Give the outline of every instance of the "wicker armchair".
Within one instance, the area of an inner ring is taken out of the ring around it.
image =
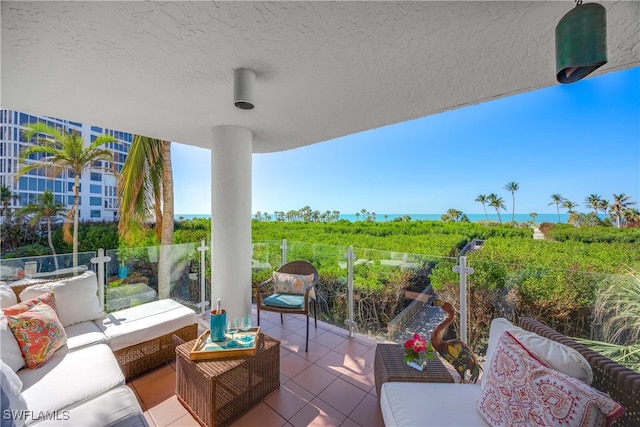
[[[259,284],[255,291],[258,325],[260,325],[260,311],[267,311],[280,313],[281,323],[283,323],[283,314],[302,314],[306,316],[306,335],[305,352],[308,352],[310,302],[312,303],[315,326],[317,329],[317,302],[315,292],[315,288],[319,275],[317,270],[311,263],[304,261],[292,261],[279,268],[271,278]]]

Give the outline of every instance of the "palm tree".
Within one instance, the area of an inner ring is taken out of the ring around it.
[[[46,222],[47,230],[48,244],[52,254],[56,270],[60,269],[59,268],[57,256],[52,240],[52,230],[51,225],[60,216],[64,214],[65,209],[63,204],[55,201],[53,193],[48,189],[41,195],[36,198],[36,203],[29,204],[19,209],[15,214],[19,217],[23,217],[29,215],[33,215],[30,220],[31,224],[35,226],[42,222],[44,220]]]
[[[488,197],[489,205],[490,206],[495,208],[499,218],[499,222],[501,225],[502,221],[501,220],[500,209],[505,210],[506,210],[506,208],[504,204],[504,200],[500,197],[498,197],[495,193],[491,193]]]
[[[598,210],[600,206],[602,199],[599,195],[594,193],[585,198],[585,204],[587,207],[591,207],[594,211],[597,218],[598,212]]]
[[[576,208],[578,207],[578,204],[567,199],[564,199],[562,203],[562,207],[566,209],[569,214],[574,213]]]
[[[533,223],[535,224],[535,220],[538,215],[536,212],[532,212],[528,215],[532,218]]]
[[[485,204],[489,202],[487,195],[483,194],[481,194],[476,197],[475,201],[481,203],[483,207],[487,221],[489,220],[488,215],[486,210],[486,206]]]
[[[514,181],[510,182],[504,186],[504,189],[511,192],[512,196],[512,204],[513,202],[512,211],[512,222],[515,222],[515,191],[519,190],[519,183],[518,183]]]
[[[552,196],[551,194],[552,201],[547,205],[555,204],[556,206],[558,219],[558,223],[561,223],[559,212],[559,208],[561,203],[565,200],[560,194],[553,194]]]
[[[116,140],[113,136],[101,135],[85,147],[83,137],[74,131],[70,133],[62,129],[57,129],[40,122],[27,124],[23,133],[27,140],[31,140],[35,135],[39,144],[25,147],[20,154],[21,167],[18,178],[34,169],[44,169],[52,178],[64,172],[72,172],[74,176],[74,200],[73,207],[68,212],[63,229],[63,234],[65,242],[73,244],[73,266],[77,268],[78,260],[79,189],[79,181],[81,174],[90,169],[99,169],[108,170],[116,174],[115,170],[105,167],[95,165],[102,161],[113,164],[113,156],[111,151],[100,147]],[[27,159],[34,155],[43,155],[41,159],[32,163],[26,163]],[[73,217],[73,235],[69,232]]]
[[[627,208],[622,212],[622,216],[624,220],[627,227],[640,227],[640,211],[636,209],[632,208]]]
[[[610,207],[611,213],[615,216],[616,220],[616,224],[617,228],[621,228],[622,222],[622,212],[626,209],[631,205],[635,204],[635,202],[631,202],[629,201],[631,197],[623,193],[618,194],[613,194],[613,203]]]
[[[170,292],[170,249],[173,242],[174,214],[173,179],[170,147],[171,142],[137,135],[135,134],[121,172],[122,178],[118,185],[118,194],[120,199],[118,233],[128,242],[132,242],[139,238],[148,227],[150,220],[155,219],[155,234],[160,243],[160,256],[158,270],[158,290],[160,299],[167,298]]]
[[[9,187],[0,184],[0,217],[6,216],[7,221],[10,221],[11,215],[11,211],[9,208],[12,199],[15,200],[19,197],[12,193]]]

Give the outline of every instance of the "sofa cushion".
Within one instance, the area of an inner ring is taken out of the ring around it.
[[[68,349],[73,351],[86,346],[100,343],[107,344],[107,339],[98,326],[93,322],[82,322],[65,327],[65,331],[67,335],[67,345]]]
[[[2,422],[2,426],[9,425],[18,427],[24,425],[24,417],[14,416],[28,409],[27,403],[21,394],[22,382],[16,373],[6,364],[0,360],[0,396],[2,412],[1,416]]]
[[[171,299],[163,299],[108,314],[106,318],[95,322],[105,335],[112,350],[117,351],[127,347],[160,337],[187,326],[193,325],[196,321],[196,315],[193,310]]]
[[[389,382],[383,384],[381,389],[380,404],[385,426],[389,427],[396,426],[400,427],[417,426],[445,426],[468,427],[486,426],[486,423],[475,408],[476,403],[481,393],[481,388],[479,384],[457,384],[401,382]]]
[[[32,298],[44,292],[53,291],[56,296],[57,310],[60,320],[65,327],[76,323],[103,318],[105,314],[101,308],[97,294],[98,288],[96,274],[92,271],[87,271],[81,275],[59,281],[42,283],[30,286],[24,289],[19,295],[21,300]]]
[[[46,304],[42,303],[38,303],[29,310],[15,315],[8,315],[7,320],[9,327],[16,338],[25,361],[28,368],[33,369],[40,367],[52,356],[55,351],[66,343],[66,334],[53,308]]]
[[[0,350],[1,360],[5,363],[15,372],[26,365],[17,340],[8,325],[6,317],[0,309]]]
[[[17,304],[17,297],[11,287],[4,282],[0,282],[0,308],[5,308]]]
[[[624,414],[624,410],[621,406],[606,395],[574,378],[548,367],[521,343],[509,332],[504,332],[499,340],[491,359],[490,365],[485,368],[486,381],[477,404],[478,411],[491,426],[533,425],[578,427],[597,426],[608,426],[617,418]]]
[[[485,366],[490,366],[491,358],[503,333],[507,331],[511,332],[524,346],[550,367],[580,380],[587,384],[591,384],[593,376],[591,367],[585,358],[577,351],[563,344],[546,338],[532,332],[526,331],[510,322],[504,318],[497,318],[492,321],[490,329],[489,341],[486,356]],[[483,378],[480,384],[484,384]]]
[[[71,424],[75,426],[98,427],[114,426],[121,427],[149,426],[144,416],[133,391],[125,385],[112,389],[91,399],[70,407],[65,408],[56,419],[48,420],[45,422],[38,422],[34,425],[59,426],[68,426]]]
[[[35,370],[22,369],[17,373],[23,384],[23,394],[29,409],[35,413],[60,410],[76,405],[81,402],[94,398],[116,387],[124,384],[124,377],[110,348],[105,344],[98,344],[71,351],[64,348],[56,352],[46,364]],[[37,421],[32,419],[27,424]]]

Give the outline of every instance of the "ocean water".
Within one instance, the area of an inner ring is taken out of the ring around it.
[[[439,221],[443,214],[376,214],[376,222],[392,221],[394,218],[398,218],[407,215],[413,220],[422,220]],[[498,222],[498,215],[489,213],[485,216],[484,212],[481,214],[466,214],[471,222],[485,221],[486,220]],[[550,213],[536,215],[535,222],[538,224],[545,222],[554,223],[558,223],[558,215]],[[188,219],[199,218],[210,218],[210,214],[183,214],[174,216],[177,221],[180,218]],[[365,218],[361,215],[357,218],[355,214],[340,214],[340,219],[348,220],[352,222],[361,221]],[[527,222],[533,220],[529,214],[515,214],[514,218],[516,222]],[[511,221],[511,214],[501,214],[503,224]],[[569,215],[561,213],[559,216],[561,223],[567,223]],[[271,218],[275,218],[273,214]]]

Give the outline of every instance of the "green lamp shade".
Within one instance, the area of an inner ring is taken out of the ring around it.
[[[576,6],[561,19],[555,30],[556,56],[556,71],[557,81],[561,83],[573,83],[585,77],[607,62],[606,33],[606,9],[600,4],[590,3]]]

